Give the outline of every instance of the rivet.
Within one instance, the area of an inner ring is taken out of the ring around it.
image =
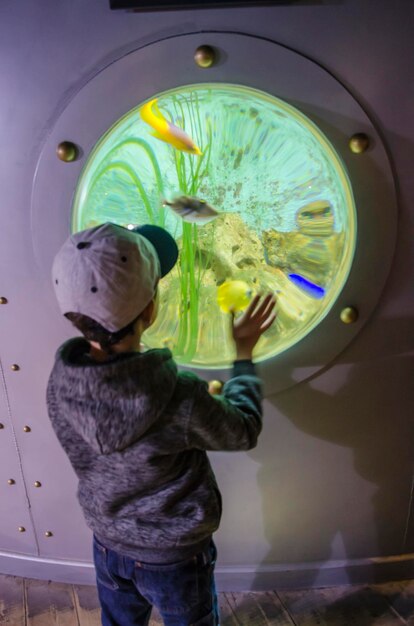
[[[21,526],[19,526],[18,531],[22,533],[26,531],[25,527]]]
[[[368,136],[364,133],[356,133],[350,138],[349,143],[349,147],[352,152],[356,154],[360,154],[366,151],[370,145],[370,141]]]
[[[76,145],[72,142],[68,141],[62,141],[57,147],[56,153],[59,159],[65,162],[72,162],[76,160],[78,156],[78,149]]]
[[[40,488],[42,486],[41,482],[37,481],[35,481],[34,484],[35,487]]]
[[[216,59],[216,54],[214,49],[210,46],[206,45],[202,45],[197,48],[194,55],[194,58],[197,65],[202,68],[207,68],[211,67],[214,63]]]
[[[20,366],[17,364],[13,364],[11,367],[12,371],[18,371],[20,370]]]
[[[7,304],[8,302],[7,298],[5,297],[0,297],[0,304]]]
[[[13,485],[17,482],[13,479],[8,479],[8,481],[7,481],[9,485]]]
[[[1,422],[0,425],[0,429],[4,429],[4,426]]]
[[[208,386],[208,390],[211,395],[218,395],[221,393],[223,386],[223,382],[218,380],[210,380]]]
[[[53,535],[54,534],[50,531],[46,531],[45,534],[46,537],[52,537]]]
[[[30,432],[31,432],[31,428],[30,427],[26,425],[25,427],[24,425],[23,431],[27,433]]]
[[[341,321],[346,324],[351,324],[357,321],[358,317],[358,310],[354,307],[348,306],[350,307],[346,307],[341,311],[340,316]]]

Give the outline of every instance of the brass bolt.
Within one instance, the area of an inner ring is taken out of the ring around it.
[[[22,533],[26,531],[25,527],[21,526],[19,526],[18,530]]]
[[[216,58],[215,50],[210,46],[206,45],[202,45],[197,48],[195,52],[194,58],[197,65],[202,68],[208,68],[212,66],[215,62]]]
[[[23,431],[27,433],[30,432],[31,432],[31,428],[30,427],[26,425],[25,427],[24,425]]]
[[[36,488],[40,488],[42,486],[41,483],[42,482],[36,481],[35,480],[34,485]]]
[[[223,386],[223,382],[218,380],[211,380],[208,385],[208,389],[210,394],[213,395],[218,395],[221,393]]]
[[[340,316],[341,321],[346,324],[351,324],[357,321],[358,317],[358,310],[354,307],[349,306],[351,307],[346,307],[341,311]]]
[[[76,160],[78,156],[78,149],[76,145],[72,142],[68,141],[62,141],[57,147],[56,153],[59,159],[65,162],[72,162]]]
[[[46,537],[52,537],[53,535],[54,534],[50,531],[46,531],[45,534]]]
[[[16,481],[13,479],[8,479],[8,481],[7,481],[9,485],[14,485]]]
[[[17,364],[13,364],[11,367],[12,371],[18,371],[20,370],[20,366]]]
[[[368,136],[364,133],[356,133],[350,138],[349,143],[349,147],[352,152],[356,154],[360,154],[366,151],[370,145],[370,141]]]
[[[5,297],[0,297],[0,304],[7,304],[8,302],[7,298]]]

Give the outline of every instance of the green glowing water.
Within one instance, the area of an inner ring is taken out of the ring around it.
[[[159,317],[143,338],[146,348],[169,346],[178,362],[206,368],[230,366],[234,353],[229,332],[229,315],[221,312],[217,304],[217,286],[226,280],[244,280],[253,292],[272,291],[277,293],[279,314],[276,322],[261,339],[254,354],[257,360],[266,359],[288,349],[312,330],[329,311],[345,283],[352,262],[356,236],[355,209],[351,187],[343,165],[329,142],[313,123],[296,109],[268,94],[245,87],[221,84],[202,84],[183,87],[158,94],[158,106],[165,118],[186,131],[201,149],[201,157],[181,152],[151,135],[152,130],[139,116],[140,103],[122,118],[101,138],[91,153],[79,180],[74,200],[72,230],[77,231],[108,221],[124,225],[151,223],[165,227],[176,239],[180,249],[180,259],[175,269],[161,281]],[[161,202],[164,198],[171,199],[180,192],[204,199],[222,214],[204,227],[186,223]],[[297,274],[324,290],[324,297],[317,298],[293,282],[289,274]]]

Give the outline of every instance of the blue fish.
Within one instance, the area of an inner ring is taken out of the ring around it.
[[[323,298],[325,294],[325,289],[313,283],[302,276],[298,274],[291,273],[288,276],[291,281],[297,286],[314,298],[319,299]]]

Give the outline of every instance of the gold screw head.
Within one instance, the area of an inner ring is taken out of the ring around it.
[[[14,364],[11,366],[11,370],[14,371],[18,371],[20,370],[20,366],[18,364]]]
[[[78,149],[76,145],[72,142],[68,141],[64,141],[59,143],[56,150],[56,154],[61,161],[68,162],[72,162],[76,160],[78,156]]]
[[[42,486],[41,482],[37,481],[36,482],[35,480],[34,485],[36,488],[40,488]]]
[[[223,382],[218,380],[210,380],[208,386],[208,390],[211,395],[218,395],[221,393],[223,386]]]
[[[357,321],[358,317],[358,312],[356,308],[354,307],[346,307],[341,311],[340,316],[340,318],[343,323],[347,324],[351,324]]]
[[[13,479],[8,479],[8,481],[7,481],[9,485],[13,485],[17,482]]]
[[[356,133],[350,138],[349,143],[349,147],[352,152],[356,154],[360,154],[365,152],[368,148],[370,144],[369,137],[364,133]]]
[[[24,425],[23,431],[27,433],[31,432],[31,428],[30,427],[26,425],[25,427]]]
[[[18,529],[18,531],[22,533],[25,532],[26,532],[26,531],[25,527],[21,526],[19,526]]]
[[[54,534],[50,531],[47,531],[44,533],[46,537],[52,537],[53,535]]]
[[[0,304],[7,304],[8,302],[7,298],[5,297],[0,297]]]
[[[214,49],[210,46],[206,45],[202,45],[197,48],[194,55],[194,58],[197,65],[202,68],[208,68],[212,66],[215,62],[216,58],[216,54]]]

